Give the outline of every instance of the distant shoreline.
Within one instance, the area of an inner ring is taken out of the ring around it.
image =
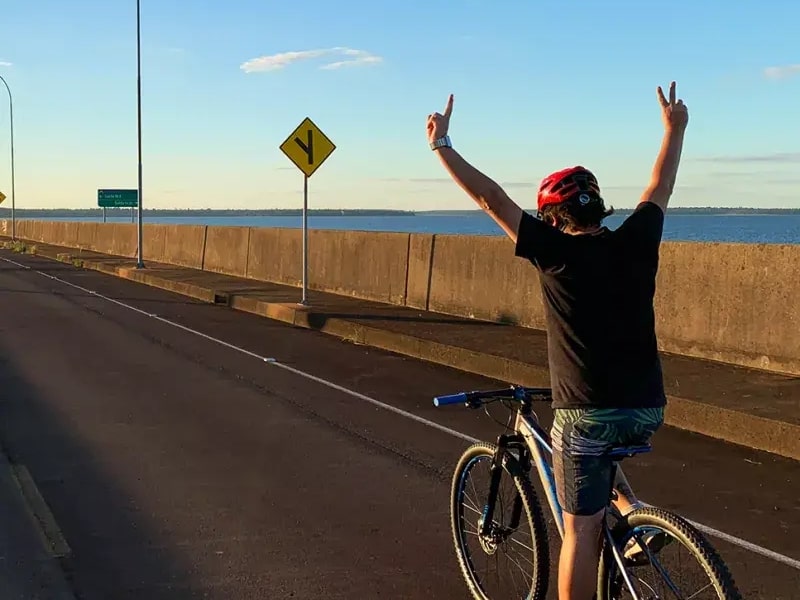
[[[303,215],[300,209],[145,209],[142,215],[150,217],[283,217],[295,217]],[[468,216],[480,214],[481,210],[409,211],[385,209],[309,209],[308,215],[315,217],[404,217],[427,216]],[[800,214],[800,208],[763,208],[729,207],[720,208],[704,207],[675,207],[669,209],[669,214],[678,215],[721,215]],[[89,209],[16,209],[16,217],[21,219],[97,217],[103,213],[99,207]],[[129,217],[131,212],[130,207],[120,209],[107,209],[107,217]],[[0,210],[0,218],[7,219],[11,217],[11,210],[3,206]],[[630,214],[634,209],[616,209],[615,214],[624,215]],[[528,211],[535,212],[535,208]]]

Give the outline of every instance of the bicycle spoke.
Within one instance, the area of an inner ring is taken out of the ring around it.
[[[521,559],[524,560],[530,564],[533,565],[532,559],[528,557],[525,553],[523,553],[516,548],[510,546],[504,545],[504,550],[507,554],[512,552]]]
[[[514,563],[519,569],[522,573],[523,579],[523,591],[526,586],[525,582],[529,579],[526,575],[526,572],[522,568],[522,566],[509,556],[507,551],[504,548],[504,552],[507,560]],[[517,584],[516,586],[517,579],[514,574],[513,570],[510,571],[512,579],[514,583],[514,591],[517,592]]]
[[[464,504],[463,506],[468,509],[480,515],[481,513],[481,511],[477,509],[478,508],[471,505]]]
[[[686,599],[687,600],[691,600],[697,596],[700,593],[713,586],[709,583],[691,596]]]
[[[645,551],[649,557],[650,565],[661,577],[661,579],[674,595],[677,600],[686,600],[681,597],[680,589],[679,591],[661,564],[649,550],[645,546]]]
[[[510,538],[514,543],[520,546],[521,546],[530,552],[533,553],[533,548],[530,547],[517,540]]]
[[[480,496],[480,495],[475,487],[475,484],[471,477],[469,481],[475,494],[475,496],[476,498]],[[475,505],[477,509],[477,501],[475,504]]]

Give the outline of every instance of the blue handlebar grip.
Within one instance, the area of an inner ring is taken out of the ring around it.
[[[434,405],[437,407],[443,406],[451,404],[466,403],[467,401],[467,394],[463,392],[455,394],[435,397],[433,401]]]

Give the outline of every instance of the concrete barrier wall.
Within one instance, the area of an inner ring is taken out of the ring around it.
[[[409,243],[409,233],[378,233],[354,231],[309,230],[308,287],[387,303],[405,304]],[[302,231],[297,229],[265,229],[251,228],[250,233],[246,276],[250,278],[298,286],[302,284]]]
[[[688,243],[663,244],[657,287],[656,305],[657,329],[662,349],[672,352],[724,361],[759,368],[800,374],[800,278],[797,274],[797,266],[800,262],[800,245]]]
[[[800,375],[800,326],[798,308],[800,284],[795,265],[800,264],[800,245],[768,245],[666,242],[662,246],[656,301],[658,335],[662,350],[769,370]],[[309,288],[461,316],[513,323],[527,327],[544,328],[544,313],[536,269],[525,260],[513,257],[513,244],[504,237],[437,235],[348,231],[313,230],[309,232]],[[145,260],[181,265],[260,280],[299,286],[302,280],[302,238],[300,229],[144,225]],[[21,220],[17,222],[18,238],[132,257],[137,253],[137,237],[135,224],[67,223]],[[0,232],[10,236],[11,224],[8,220],[0,221]]]
[[[351,231],[313,230],[309,232],[309,287],[394,304],[404,304],[406,297],[409,233],[394,233]]]
[[[97,238],[97,232],[99,224],[90,222],[86,223],[79,223],[77,248],[92,249],[95,247]]]
[[[300,229],[266,228],[251,228],[248,250],[248,267],[246,275],[249,278],[298,286],[302,284],[302,234]]]
[[[132,257],[136,256],[138,251],[138,236],[137,225],[128,223],[103,224],[111,226],[98,229],[99,235],[98,244],[105,248],[111,247],[110,252],[106,250],[102,250],[118,256]],[[109,235],[110,239],[105,238]]]
[[[208,226],[207,229],[203,268],[207,270],[241,277],[245,277],[247,270],[250,230],[248,227],[232,227]]]
[[[39,241],[45,241],[45,228],[48,223],[39,221],[35,221],[30,224],[29,229],[30,229],[29,234],[34,240]]]
[[[410,234],[409,239],[406,296],[406,306],[427,310],[431,281],[431,271],[433,255],[433,246],[436,235],[428,234]]]
[[[167,231],[168,226],[156,224],[143,225],[142,237],[144,247],[154,256],[160,257],[159,260],[163,262],[163,256],[165,255]],[[137,253],[138,256],[138,248]]]
[[[184,266],[197,269],[202,269],[206,245],[207,227],[202,225],[159,225],[165,236],[163,253],[156,259],[166,263]],[[151,249],[145,237],[144,244],[145,251],[149,253]]]
[[[54,244],[72,247],[76,247],[78,240],[79,222],[49,222],[43,223],[41,231],[39,232],[41,241],[50,240],[54,240]]]
[[[430,310],[488,320],[544,329],[544,313],[536,270],[530,263],[514,256],[514,245],[505,237],[437,235],[433,242],[433,254],[431,266],[428,305]]]

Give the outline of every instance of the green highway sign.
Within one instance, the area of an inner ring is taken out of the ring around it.
[[[98,206],[106,208],[138,207],[138,189],[98,189]]]

